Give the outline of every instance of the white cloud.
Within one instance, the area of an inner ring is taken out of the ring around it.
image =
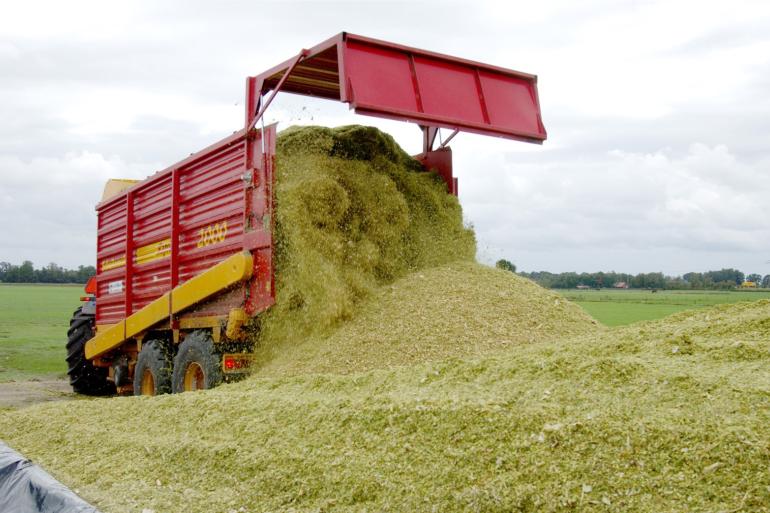
[[[94,208],[100,199],[104,185],[109,178],[144,178],[153,171],[150,167],[129,165],[117,157],[106,158],[97,153],[84,152],[65,155],[61,158],[36,158],[26,162],[16,157],[0,156],[0,168],[2,175],[0,186],[0,217],[3,221],[3,229],[0,233],[0,260],[18,263],[23,259],[30,259],[37,265],[44,265],[53,261],[61,265],[73,267],[80,265],[94,264],[95,258],[95,228],[96,224]]]
[[[564,264],[585,269],[598,251],[635,250],[642,256],[650,248],[667,248],[689,253],[705,250],[752,254],[767,251],[770,238],[770,201],[770,183],[766,179],[770,166],[765,162],[750,164],[739,161],[724,144],[712,148],[702,144],[692,144],[684,155],[677,156],[665,150],[650,154],[610,151],[596,158],[565,162],[514,164],[498,157],[483,160],[473,157],[476,170],[461,179],[461,195],[469,218],[477,228],[481,246],[488,260],[505,256],[515,260],[522,250],[558,253],[564,250],[586,249],[586,258]],[[654,270],[659,261],[651,262],[640,257],[626,265],[637,270]],[[539,262],[518,260],[522,268],[535,269]],[[463,168],[474,166],[471,162],[463,161]]]
[[[107,2],[96,0],[70,0],[66,2],[20,2],[4,6],[3,15],[0,19],[0,34],[20,39],[72,37],[93,40],[110,38],[117,30],[130,28],[136,20],[136,8],[132,2],[123,3]]]
[[[243,121],[243,79],[286,59],[296,52],[344,30],[539,74],[540,98],[549,139],[542,147],[463,133],[454,140],[455,168],[467,216],[478,229],[482,259],[511,258],[522,268],[649,270],[680,272],[712,266],[747,266],[743,271],[769,273],[750,266],[770,259],[766,176],[770,168],[767,142],[770,114],[770,3],[759,1],[729,2],[684,0],[660,1],[523,2],[399,2],[227,2],[107,2],[79,1],[18,3],[5,7],[0,22],[0,219],[7,227],[0,235],[0,259],[71,265],[93,262],[94,206],[106,177],[143,177],[239,129]],[[383,128],[412,153],[420,151],[420,133],[414,125],[353,116],[344,105],[280,95],[265,119],[282,125],[367,123]]]

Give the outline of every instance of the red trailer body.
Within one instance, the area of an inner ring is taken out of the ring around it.
[[[87,393],[108,390],[100,380],[114,381],[120,391],[133,385],[133,393],[159,393],[171,390],[207,389],[221,362],[222,372],[241,369],[244,360],[222,353],[221,342],[236,343],[243,338],[242,324],[274,304],[272,219],[276,126],[258,128],[258,122],[279,90],[346,102],[358,113],[418,123],[423,133],[423,153],[416,156],[426,168],[436,171],[446,182],[449,194],[457,194],[457,180],[452,176],[451,151],[446,145],[460,130],[540,144],[546,137],[533,75],[363,37],[342,33],[259,75],[246,79],[246,121],[242,130],[140,182],[109,194],[98,206],[96,297],[73,317],[67,349],[72,388]],[[440,128],[453,130],[439,148],[433,148]],[[95,324],[95,334],[83,335],[82,326]]]
[[[251,279],[184,313],[181,319],[224,317],[233,309],[241,308],[251,316],[273,305],[274,299],[271,222],[275,131],[274,124],[263,131],[251,131],[248,136],[244,130],[158,173],[124,192],[98,205],[96,324],[98,329],[118,323],[176,287],[240,251],[249,251],[254,255]]]

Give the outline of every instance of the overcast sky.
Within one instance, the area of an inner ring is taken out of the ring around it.
[[[460,133],[452,143],[466,220],[476,228],[481,261],[509,258],[522,270],[660,272],[675,274],[734,266],[748,273],[770,274],[770,2],[649,1],[467,2],[370,2],[72,1],[3,3],[0,31],[0,261],[31,260],[38,266],[53,262],[69,267],[95,263],[95,211],[106,178],[142,178],[242,127],[244,77],[258,73],[343,30],[537,74],[547,141],[541,146]],[[349,114],[344,104],[287,96],[277,101],[266,116],[284,128],[294,123],[334,125],[360,123],[382,127],[412,154],[420,151],[421,137],[417,126]]]

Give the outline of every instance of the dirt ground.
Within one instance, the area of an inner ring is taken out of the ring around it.
[[[35,380],[31,381],[9,382],[0,382],[0,409],[14,409],[23,408],[37,403],[72,399],[75,397],[67,380]]]

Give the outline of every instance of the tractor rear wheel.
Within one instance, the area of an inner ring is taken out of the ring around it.
[[[221,355],[217,352],[210,334],[205,331],[196,331],[186,336],[180,345],[173,364],[172,388],[174,393],[212,388],[221,383],[223,379],[223,375],[221,367]]]
[[[134,378],[133,385],[134,395],[159,395],[171,392],[172,360],[168,346],[161,340],[150,340],[142,345],[134,370]]]
[[[114,383],[108,380],[108,369],[94,366],[85,356],[85,343],[94,336],[94,315],[82,313],[82,307],[76,310],[73,314],[68,332],[68,339],[66,347],[67,355],[66,359],[68,366],[67,373],[70,379],[70,383],[75,393],[96,396],[113,395],[116,391]]]

